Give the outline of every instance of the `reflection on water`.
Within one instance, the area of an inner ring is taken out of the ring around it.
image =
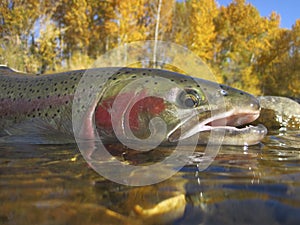
[[[197,163],[201,163],[202,158],[203,146],[199,146],[190,163],[173,177],[161,183],[144,187],[129,187],[117,184],[104,179],[91,169],[83,159],[75,145],[0,145],[0,224],[119,224],[174,224],[179,225],[196,224],[300,224],[300,134],[291,132],[287,134],[277,133],[269,135],[261,145],[246,147],[223,146],[217,157],[208,169],[199,173],[197,169]],[[146,163],[152,160],[156,161],[170,153],[170,148],[161,148],[151,152],[141,154],[133,153],[116,145],[109,148],[115,149],[114,154],[121,155],[123,159],[133,164]]]

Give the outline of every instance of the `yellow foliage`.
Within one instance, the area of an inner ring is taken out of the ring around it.
[[[187,6],[190,12],[188,16],[189,24],[190,30],[189,28],[189,33],[186,39],[188,44],[188,47],[204,60],[212,60],[214,53],[214,44],[216,36],[214,21],[218,15],[218,11],[216,3],[214,0],[191,0]]]
[[[90,0],[65,0],[51,1],[29,0],[2,0],[0,4],[0,63],[29,72],[46,72],[90,67],[94,59],[116,46],[135,41],[152,40],[162,40],[175,42],[191,50],[205,61],[215,73],[218,81],[246,90],[255,94],[272,94],[299,96],[300,58],[300,20],[297,20],[291,30],[279,28],[280,16],[273,11],[268,17],[262,17],[256,8],[245,0],[234,0],[227,6],[218,7],[217,0],[187,0],[183,1],[167,0],[110,0],[106,1]],[[164,65],[164,68],[181,72],[175,65]],[[134,66],[141,66],[143,63],[137,62]],[[183,63],[189,63],[187,58]]]
[[[260,95],[262,94],[260,89],[259,88],[260,81],[256,74],[254,73],[251,67],[247,67],[241,71],[241,75],[243,78],[243,83],[242,88],[246,91],[251,93],[255,95]]]

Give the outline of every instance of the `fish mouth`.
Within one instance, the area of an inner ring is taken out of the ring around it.
[[[176,142],[187,139],[195,135],[199,135],[199,141],[201,144],[202,141],[207,143],[208,141],[201,140],[200,133],[207,133],[212,130],[214,135],[220,135],[224,136],[222,144],[227,145],[253,145],[258,143],[264,138],[267,133],[267,129],[262,125],[260,124],[256,126],[251,125],[243,126],[250,123],[254,121],[259,117],[260,111],[250,111],[233,110],[221,113],[209,117],[200,121],[198,115],[192,115],[184,119],[169,133],[168,138],[168,142]]]

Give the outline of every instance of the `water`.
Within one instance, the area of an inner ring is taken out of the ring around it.
[[[75,225],[88,224],[114,225],[127,224],[146,224],[150,225],[163,224],[185,225],[216,224],[300,224],[300,136],[299,132],[274,133],[267,136],[262,144],[246,148],[233,146],[223,146],[216,158],[207,170],[201,172],[197,171],[197,162],[201,161],[203,146],[199,146],[190,163],[182,169],[173,177],[161,183],[144,187],[130,187],[117,184],[104,179],[90,168],[82,157],[76,145],[0,145],[0,224],[37,224],[50,225],[71,224]],[[161,159],[167,154],[170,148],[161,148],[149,153],[139,154],[132,154],[119,145],[109,146],[114,150],[116,155],[126,156],[126,160],[134,163]]]

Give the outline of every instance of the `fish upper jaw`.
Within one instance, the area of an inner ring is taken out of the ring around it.
[[[257,119],[259,117],[260,113],[259,111],[257,112],[237,112],[231,111],[220,115],[212,116],[213,117],[207,119],[202,122],[203,125],[207,125],[212,127],[225,126],[229,126],[236,127],[245,124],[250,123]]]
[[[250,126],[242,128],[236,127],[246,124],[250,123],[259,118],[260,108],[256,110],[248,110],[250,111],[235,109],[214,115],[201,121],[194,114],[188,117],[179,124],[170,132],[169,131],[168,140],[170,142],[175,142],[186,139],[205,131],[215,131],[215,134],[225,135],[223,144],[236,145],[248,145],[257,144],[265,136],[267,132],[266,128],[262,125],[256,126]],[[238,138],[244,139],[241,142]],[[231,141],[227,141],[228,138]],[[248,136],[251,134],[253,136]]]

